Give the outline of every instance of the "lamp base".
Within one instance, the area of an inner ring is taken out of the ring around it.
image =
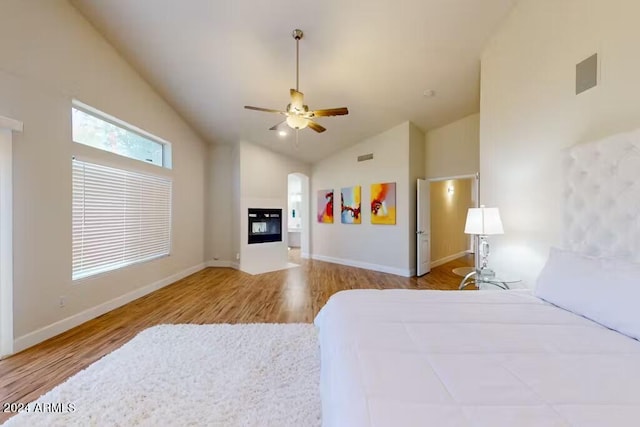
[[[478,273],[477,272],[478,276],[485,278],[494,278],[495,276],[495,271],[489,268],[482,268]]]
[[[481,261],[479,270],[480,272],[485,271],[488,273],[483,275],[488,277],[491,275],[495,276],[495,274],[492,270],[487,267],[488,259],[490,252],[490,247],[486,235],[480,235],[479,238],[480,239],[479,248],[480,261]]]

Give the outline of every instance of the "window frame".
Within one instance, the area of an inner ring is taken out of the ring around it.
[[[71,139],[74,143],[97,150],[145,164],[171,170],[172,168],[172,144],[169,142],[140,128],[99,110],[76,99],[73,99],[71,107]],[[158,143],[162,146],[162,165],[159,165],[135,158],[131,157],[83,143],[73,139],[73,109],[76,109],[105,122],[152,141]]]
[[[73,98],[69,110],[70,141],[72,145],[71,160],[69,164],[69,171],[71,176],[70,201],[71,243],[70,252],[71,264],[69,270],[69,278],[72,285],[80,285],[110,274],[122,274],[130,267],[167,258],[173,256],[174,242],[173,230],[175,183],[172,167],[172,143],[140,128],[99,110]],[[75,160],[104,167],[117,169],[126,173],[141,174],[170,181],[168,224],[168,239],[167,252],[151,257],[124,263],[118,267],[88,274],[74,274],[74,243],[73,239],[74,207],[73,180]],[[122,154],[102,148],[76,141],[73,137],[73,108],[100,120],[162,145],[162,165]]]

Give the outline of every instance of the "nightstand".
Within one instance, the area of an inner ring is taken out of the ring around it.
[[[491,285],[503,289],[510,289],[509,285],[520,282],[522,280],[516,278],[508,277],[503,277],[499,275],[485,275],[481,274],[477,271],[472,271],[463,278],[459,286],[460,290],[469,285],[474,284],[477,288],[481,289],[482,285]]]

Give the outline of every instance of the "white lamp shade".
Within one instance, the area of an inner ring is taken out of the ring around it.
[[[504,232],[498,208],[488,208],[483,207],[479,208],[470,208],[468,211],[464,232],[467,234],[486,235],[503,234]]]

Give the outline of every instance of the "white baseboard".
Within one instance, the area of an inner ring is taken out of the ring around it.
[[[231,261],[215,260],[211,260],[206,263],[206,267],[223,267],[239,269],[237,267],[237,263]]]
[[[301,258],[306,259],[310,259],[311,257],[311,255],[309,253],[305,252],[301,252]]]
[[[459,258],[467,254],[469,252],[465,250],[442,258],[431,262],[430,265],[431,268],[434,268],[451,261],[455,259]]]
[[[150,284],[83,311],[19,337],[14,340],[14,354],[46,340],[119,307],[148,294],[162,288],[179,280],[205,268],[207,263],[202,263]]]
[[[411,277],[411,270],[370,263],[359,261],[337,258],[322,255],[312,254],[311,258],[315,260],[328,262],[337,264],[344,265],[366,269],[376,271],[393,274],[405,277]]]

